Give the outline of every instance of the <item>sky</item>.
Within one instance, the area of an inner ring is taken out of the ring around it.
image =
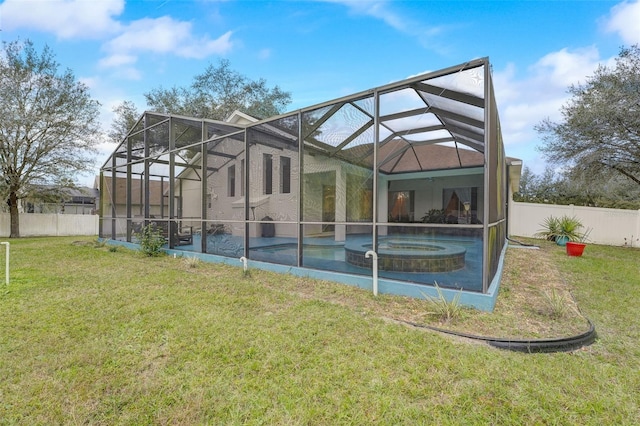
[[[277,86],[293,95],[288,112],[428,72],[438,70],[478,58],[489,57],[507,156],[523,159],[524,165],[539,175],[546,166],[539,149],[541,137],[533,127],[544,119],[561,120],[561,108],[569,99],[568,86],[585,83],[599,65],[611,66],[621,47],[640,43],[640,0],[626,1],[449,1],[321,0],[315,1],[179,0],[0,0],[0,42],[31,39],[39,51],[48,44],[62,69],[70,68],[77,79],[88,86],[92,97],[101,103],[101,120],[105,133],[111,126],[114,107],[126,100],[134,102],[140,111],[147,109],[143,95],[153,89],[186,86],[209,65],[227,58],[233,69],[253,80],[265,79],[269,87]],[[104,139],[95,162],[95,174],[116,146]],[[93,176],[78,177],[79,184],[93,185]]]

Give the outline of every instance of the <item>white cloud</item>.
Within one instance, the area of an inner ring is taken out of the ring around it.
[[[203,58],[213,54],[224,54],[232,48],[231,38],[231,30],[213,41],[206,35],[198,39],[192,35],[192,23],[183,21],[177,21],[170,17],[166,16],[155,19],[147,18],[135,21],[128,25],[120,35],[105,44],[104,48],[112,54],[121,56],[136,52],[171,53],[179,57],[192,58]]]
[[[588,76],[593,74],[599,63],[609,64],[614,58],[601,60],[598,50],[593,47],[573,50],[564,49],[545,55],[520,75],[514,64],[508,64],[504,70],[494,72],[493,77],[504,140],[509,152],[521,152],[526,149],[533,150],[534,146],[541,138],[533,128],[547,117],[556,122],[561,119],[561,107],[571,98],[567,90],[571,84],[584,84]]]
[[[570,84],[584,83],[587,76],[592,75],[597,66],[600,62],[598,49],[592,46],[571,52],[566,48],[559,51],[550,53],[541,58],[537,63],[533,65],[532,70],[541,83],[566,89]]]
[[[109,55],[99,61],[99,65],[104,68],[119,68],[125,66],[118,71],[118,76],[129,79],[141,79],[141,73],[132,66],[138,59],[137,55],[145,53],[166,54],[174,55],[179,57],[201,59],[214,54],[222,55],[230,51],[233,46],[231,39],[232,32],[228,31],[216,39],[212,39],[206,35],[198,38],[193,35],[193,30],[191,22],[179,21],[167,16],[154,19],[146,18],[135,21],[126,26],[122,26],[123,32],[102,46]]]
[[[631,2],[625,1],[613,7],[611,10],[610,16],[604,21],[604,26],[607,31],[618,33],[624,42],[628,44],[635,44],[640,43],[640,1]]]
[[[77,79],[79,80],[78,81],[86,86],[90,89],[93,89],[98,83],[98,79],[95,77],[81,77]]]
[[[134,67],[118,67],[114,73],[114,76],[127,80],[133,80],[133,81],[142,79],[142,72]]]
[[[270,58],[272,53],[271,49],[266,48],[259,51],[258,56],[259,59],[265,60]]]
[[[133,55],[125,54],[115,54],[105,58],[101,59],[98,65],[103,68],[116,67],[133,64],[137,61],[137,57]]]
[[[432,37],[442,33],[446,29],[442,26],[428,26],[421,22],[415,21],[411,17],[399,15],[388,6],[394,3],[387,0],[319,0],[324,2],[341,4],[347,7],[353,14],[366,15],[382,21],[387,25],[399,32],[418,38],[425,46],[428,45],[433,48],[433,44]]]
[[[84,0],[36,0],[32,1],[16,0],[5,0],[0,6],[0,15],[2,19],[2,24],[5,30],[16,30],[22,28],[51,33],[62,39],[77,38],[95,38],[118,31],[120,24],[112,18],[121,14],[124,9],[124,0],[102,0],[98,1]]]

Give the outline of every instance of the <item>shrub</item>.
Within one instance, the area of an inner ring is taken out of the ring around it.
[[[140,232],[136,234],[139,240],[141,251],[148,256],[154,257],[163,254],[162,248],[165,244],[165,240],[160,231],[154,224],[150,224],[142,228]]]
[[[584,226],[578,218],[564,215],[562,217],[558,218],[551,216],[545,219],[545,221],[541,224],[542,228],[534,235],[539,238],[544,238],[553,241],[560,237],[566,237],[571,241],[578,241],[585,237],[579,230]]]
[[[555,241],[556,236],[559,235],[559,229],[560,231],[559,223],[559,219],[553,216],[550,216],[544,220],[544,221],[541,225],[542,229],[538,231],[535,235],[536,237],[543,238],[550,241]]]
[[[431,209],[420,220],[424,223],[445,223],[445,213],[444,209]]]

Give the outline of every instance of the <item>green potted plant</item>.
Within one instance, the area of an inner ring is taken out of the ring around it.
[[[544,238],[548,240],[555,241],[557,245],[565,246],[568,241],[579,241],[584,235],[579,231],[583,226],[580,220],[575,217],[571,217],[564,215],[558,218],[551,216],[549,217],[541,224],[542,228],[535,236]]]
[[[549,241],[555,241],[556,237],[559,232],[559,219],[553,216],[548,216],[541,225],[543,227],[534,236],[538,238],[543,238]]]

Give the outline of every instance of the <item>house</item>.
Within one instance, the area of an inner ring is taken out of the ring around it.
[[[65,188],[58,189],[48,186],[41,186],[39,190],[35,191],[32,196],[26,198],[21,200],[21,210],[26,213],[45,213],[68,214],[97,214],[97,201],[99,197],[99,190],[87,187]]]
[[[177,247],[170,241],[167,248],[233,258],[244,257],[265,267],[283,265],[302,274],[315,274],[366,287],[377,265],[382,291],[420,297],[437,282],[439,286],[494,297],[507,235],[507,201],[517,186],[522,162],[505,156],[488,59],[483,58],[260,121],[237,111],[226,122],[146,112],[101,169],[102,187],[111,187],[111,194],[102,200],[102,237],[134,244],[132,225],[138,221],[164,221],[171,230],[193,229],[192,244]]]

